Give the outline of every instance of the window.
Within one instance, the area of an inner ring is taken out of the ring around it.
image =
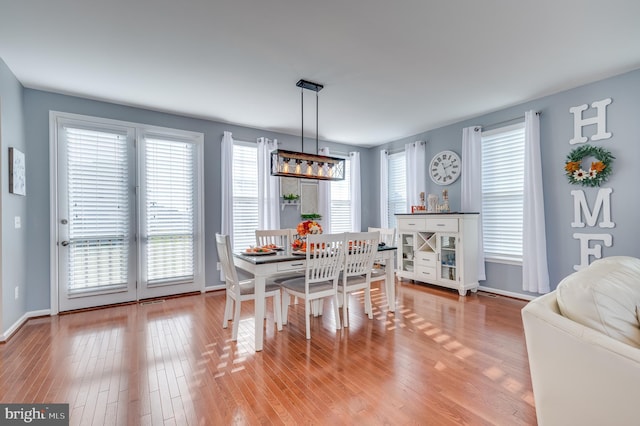
[[[257,145],[251,143],[235,141],[233,151],[233,251],[240,251],[245,249],[245,248],[255,244],[255,231],[258,227],[258,181],[257,158]]]
[[[351,219],[351,203],[350,180],[350,159],[345,159],[345,179],[341,181],[335,181],[331,182],[331,232],[333,233],[352,232]]]
[[[161,284],[171,281],[176,282],[193,280],[195,272],[195,241],[197,237],[197,228],[196,224],[197,210],[196,196],[197,192],[196,158],[196,147],[194,143],[172,139],[157,138],[146,136],[144,140],[145,177],[146,186],[144,207],[146,214],[146,267],[148,285]]]
[[[396,213],[406,213],[407,207],[406,182],[406,171],[405,151],[393,154],[389,154],[388,159],[388,212],[389,224],[382,224],[383,227],[396,228]]]
[[[522,262],[524,178],[524,122],[516,125],[496,129],[482,134],[482,217],[484,252],[487,260],[510,262]]]

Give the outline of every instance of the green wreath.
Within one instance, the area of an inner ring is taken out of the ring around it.
[[[610,152],[602,148],[588,145],[583,145],[571,151],[567,156],[564,168],[570,184],[578,184],[583,186],[594,187],[600,186],[602,182],[606,181],[612,171],[611,162],[615,159]],[[599,161],[592,162],[590,168],[586,170],[582,168],[582,160],[589,157],[593,157]]]

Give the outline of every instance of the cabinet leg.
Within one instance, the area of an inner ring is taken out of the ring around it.
[[[466,296],[467,290],[461,289],[457,290],[459,291],[459,295],[464,296]]]

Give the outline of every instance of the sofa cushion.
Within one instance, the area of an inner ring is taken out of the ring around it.
[[[589,266],[568,276],[560,282],[557,288],[557,300],[562,315],[585,326],[595,329],[615,339],[640,348],[640,323],[639,319],[640,295],[640,259],[622,256],[614,256],[595,261]]]

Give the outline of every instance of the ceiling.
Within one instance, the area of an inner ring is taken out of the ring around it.
[[[547,0],[525,1],[501,0],[314,0],[55,0],[0,0],[0,56],[25,87],[44,90],[297,135],[301,134],[300,89],[294,85],[301,78],[324,84],[325,88],[319,93],[319,139],[371,147],[631,70],[640,68],[640,0]],[[315,93],[305,91],[305,134],[315,136]]]

